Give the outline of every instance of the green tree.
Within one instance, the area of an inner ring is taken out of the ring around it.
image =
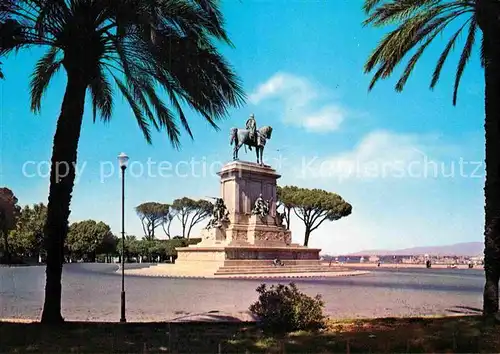
[[[485,139],[486,149],[485,212],[485,279],[483,311],[485,316],[492,317],[496,315],[499,320],[500,241],[500,196],[500,138],[498,126],[500,103],[500,78],[500,2],[496,0],[365,0],[364,7],[368,17],[365,21],[365,25],[397,27],[387,34],[372,53],[365,65],[365,71],[370,72],[376,68],[370,87],[371,90],[378,80],[390,77],[396,67],[408,56],[409,60],[402,75],[396,84],[396,91],[402,91],[416,64],[430,44],[437,38],[442,39],[441,35],[446,28],[453,27],[453,32],[438,59],[431,79],[430,88],[434,88],[438,81],[443,67],[449,55],[460,39],[462,33],[466,33],[465,39],[456,70],[452,103],[456,106],[459,86],[465,67],[469,61],[478,41],[481,45],[479,52],[485,77]],[[483,36],[478,39],[478,28]]]
[[[18,199],[10,189],[3,186],[0,190],[0,231],[3,243],[3,248],[5,255],[5,259],[8,264],[11,260],[11,254],[8,240],[9,238],[9,232],[14,229],[20,212],[20,208],[17,203],[18,203]]]
[[[101,250],[107,248],[106,243],[112,242],[113,235],[109,226],[102,222],[97,222],[93,220],[87,220],[73,223],[69,228],[68,236],[66,241],[71,257],[75,257],[79,259],[86,256],[90,261],[95,262],[97,252],[100,248]]]
[[[59,323],[64,321],[61,312],[61,280],[64,244],[68,231],[71,197],[74,185],[77,151],[87,90],[89,91],[95,121],[98,112],[104,122],[112,118],[114,84],[130,105],[138,124],[147,142],[151,143],[151,128],[165,131],[174,147],[179,148],[180,125],[193,137],[181,104],[184,104],[202,115],[212,127],[217,128],[216,121],[226,116],[229,108],[243,103],[244,95],[237,78],[214,44],[215,39],[230,43],[223,26],[223,17],[216,2],[209,0],[183,0],[169,1],[147,0],[38,0],[4,0],[0,6],[0,57],[27,47],[44,47],[48,50],[37,63],[31,80],[31,109],[35,112],[40,111],[42,97],[54,74],[63,68],[66,73],[67,82],[53,143],[47,220],[45,228],[47,257],[45,299],[41,321],[45,323]],[[159,96],[160,89],[170,100],[170,106],[166,105]]]
[[[146,258],[148,262],[152,262],[157,256],[161,256],[164,252],[164,248],[160,244],[159,240],[152,240],[144,238],[143,239],[139,241],[139,245],[140,255]]]
[[[124,246],[125,254],[125,259],[128,261],[131,256],[137,256],[140,252],[140,240],[137,240],[136,236],[132,235],[126,235],[125,238]],[[117,241],[116,251],[119,256],[121,257],[122,255],[122,239],[120,236]],[[121,258],[120,259],[121,262]]]
[[[170,212],[170,205],[161,203],[153,202],[147,202],[141,204],[135,208],[136,212],[140,219],[142,224],[144,233],[144,237],[149,240],[155,240],[155,229],[162,224],[163,224]]]
[[[96,254],[99,255],[105,255],[106,259],[106,262],[111,262],[110,257],[115,254],[116,254],[117,251],[118,237],[110,232],[106,233],[101,243],[97,246],[96,250]]]
[[[18,218],[15,229],[9,234],[9,243],[19,253],[31,256],[39,255],[43,250],[43,245],[44,235],[43,230],[47,212],[47,207],[43,203],[39,203],[32,206],[26,205],[21,211]]]
[[[304,247],[308,245],[310,234],[320,226],[325,220],[334,221],[351,214],[352,210],[352,206],[341,198],[339,195],[319,189],[309,189],[292,186],[286,186],[281,188],[280,194],[281,202],[285,205],[289,205],[300,220],[304,221],[305,229]]]
[[[209,201],[203,200],[194,200],[188,197],[184,197],[179,199],[174,200],[172,207],[174,210],[177,217],[181,223],[182,229],[182,237],[189,239],[191,231],[194,226],[199,223],[205,219],[211,214],[213,206]]]

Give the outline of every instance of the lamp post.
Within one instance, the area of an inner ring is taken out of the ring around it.
[[[125,297],[124,274],[124,269],[125,261],[124,263],[125,249],[124,245],[125,241],[125,232],[124,209],[125,187],[125,170],[126,170],[129,158],[126,154],[122,152],[118,157],[119,165],[121,170],[122,184],[122,208],[121,212],[122,222],[122,232],[121,230],[122,237],[122,244],[121,267],[121,274],[122,278],[121,287],[121,313],[120,322],[126,322],[125,311]]]

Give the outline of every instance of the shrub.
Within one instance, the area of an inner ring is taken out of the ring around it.
[[[256,290],[260,295],[258,301],[251,305],[249,311],[259,319],[261,327],[266,331],[276,333],[286,333],[299,330],[315,330],[324,327],[325,323],[325,317],[323,314],[324,302],[319,294],[314,297],[311,297],[299,291],[297,287],[293,282],[288,286],[280,284],[267,288],[265,284],[261,284]]]

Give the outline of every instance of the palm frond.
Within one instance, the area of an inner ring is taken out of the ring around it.
[[[395,30],[388,35],[379,46],[380,50],[377,49],[372,55],[367,62],[372,66],[365,66],[365,72],[370,72],[375,64],[384,63],[385,69],[380,78],[386,78],[390,76],[398,64],[402,61],[409,51],[415,47],[420,42],[426,39],[427,36],[432,36],[432,32],[439,32],[454,18],[455,14],[453,13],[440,17],[434,18],[433,13],[426,13],[414,17],[404,22]]]
[[[438,81],[445,62],[456,43],[460,34],[465,27],[469,24],[469,34],[457,68],[457,74],[455,82],[453,101],[455,105],[458,87],[464,68],[468,61],[473,47],[477,25],[474,15],[474,2],[470,0],[456,0],[452,1],[434,0],[365,0],[365,10],[369,17],[364,21],[364,25],[382,26],[396,23],[398,27],[387,34],[378,45],[365,63],[365,73],[369,73],[377,66],[376,70],[369,85],[370,91],[379,80],[388,78],[408,54],[415,49],[395,87],[396,91],[402,91],[407,81],[425,50],[447,27],[451,23],[466,14],[471,14],[462,25],[450,38],[439,58],[433,73],[431,83],[432,89]]]
[[[133,96],[125,84],[115,76],[113,75],[115,81],[120,91],[130,105],[138,124],[138,125],[142,132],[148,144],[152,144],[151,134],[150,131],[149,124],[145,118],[139,106],[135,101]]]
[[[463,49],[460,58],[457,68],[454,86],[453,97],[453,105],[456,105],[457,101],[458,90],[460,83],[465,67],[471,56],[473,46],[475,42],[477,27],[477,23],[475,17],[470,22],[468,35]]]
[[[102,67],[100,66],[97,71],[98,73],[91,81],[89,87],[92,99],[93,117],[95,123],[97,116],[98,111],[102,119],[102,120],[106,122],[110,120],[112,116],[113,102],[113,91],[110,83],[106,77],[105,73]]]
[[[455,33],[447,44],[445,48],[441,54],[436,65],[434,72],[432,76],[432,80],[430,86],[431,89],[433,89],[439,80],[441,72],[445,62],[448,57],[458,38],[460,34],[470,20],[469,20],[461,26]]]
[[[209,32],[217,38],[222,40],[228,44],[232,46],[232,44],[224,28],[224,21],[223,16],[219,9],[217,4],[218,0],[196,0],[196,1],[205,13],[208,21],[208,28]]]
[[[383,4],[375,9],[363,23],[363,25],[372,25],[376,27],[387,25],[404,21],[409,19],[417,15],[430,11],[435,13],[440,12],[451,7],[452,4],[439,4],[440,0],[401,0],[399,1],[394,1]]]
[[[57,60],[58,49],[52,46],[43,57],[38,60],[34,71],[31,77],[31,81],[30,85],[31,89],[31,110],[36,113],[39,113],[41,109],[41,102],[43,95],[47,88],[52,78],[61,66],[61,60]]]
[[[484,68],[486,63],[485,58],[486,58],[485,51],[485,47],[484,38],[481,42],[480,53],[480,59],[481,67]]]
[[[56,58],[56,53],[61,52],[63,56],[64,68],[77,68],[87,81],[87,89],[91,96],[94,122],[100,116],[104,122],[111,118],[113,105],[111,84],[115,83],[129,105],[147,141],[151,143],[151,129],[164,130],[175,149],[180,146],[180,131],[181,125],[192,139],[193,135],[188,119],[183,109],[186,104],[217,130],[216,121],[227,116],[229,107],[242,105],[245,97],[241,84],[230,66],[219,53],[214,41],[219,40],[231,44],[224,27],[224,20],[217,0],[2,0],[0,6],[0,25],[6,25],[8,30],[0,31],[0,56],[30,45],[47,45],[52,48],[38,63],[32,79],[32,110],[40,111],[42,97],[52,76],[61,67],[62,61]],[[164,103],[158,90],[164,89],[170,100],[169,105]],[[85,61],[77,62],[84,57]]]
[[[395,87],[396,91],[401,92],[404,87],[416,64],[424,52],[425,50],[438,34],[440,34],[442,30],[446,24],[441,24],[428,38],[419,48],[415,53],[410,59],[401,77],[397,82]]]
[[[175,122],[175,118],[170,110],[169,110],[158,96],[153,87],[149,87],[145,90],[149,100],[154,108],[157,116],[160,123],[160,127],[165,128],[168,136],[171,143],[174,148],[179,149],[180,147],[180,132]],[[193,137],[188,125],[186,129],[191,137]],[[187,125],[187,121],[183,114],[181,115],[186,123]]]
[[[168,93],[171,103],[179,116],[179,118],[183,127],[192,139],[194,139],[193,135],[188,122],[178,98],[178,91],[180,94],[181,90],[179,89],[173,89],[172,84],[168,80],[164,80],[163,86]],[[203,112],[200,113],[203,114]]]
[[[365,0],[363,7],[363,11],[364,10],[367,15],[383,1],[386,1],[384,0]]]
[[[182,91],[181,95],[196,111],[202,111],[215,119],[219,119],[226,115],[228,106],[239,106],[243,101],[245,97],[240,83],[229,66],[213,47],[198,47],[193,38],[176,38],[170,33],[164,33],[160,31],[158,35],[161,39],[153,54],[164,77],[170,77]]]

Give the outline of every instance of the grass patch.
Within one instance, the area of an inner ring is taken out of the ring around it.
[[[0,353],[284,353],[330,353],[334,352],[349,353],[393,353],[397,352],[422,353],[436,352],[457,353],[469,352],[480,353],[500,352],[500,339],[497,328],[484,325],[480,316],[462,317],[434,318],[390,318],[358,320],[329,321],[326,329],[319,332],[300,331],[292,333],[282,338],[275,338],[263,334],[254,324],[236,323],[121,323],[70,322],[58,327],[43,326],[38,323],[24,323],[0,322]]]

